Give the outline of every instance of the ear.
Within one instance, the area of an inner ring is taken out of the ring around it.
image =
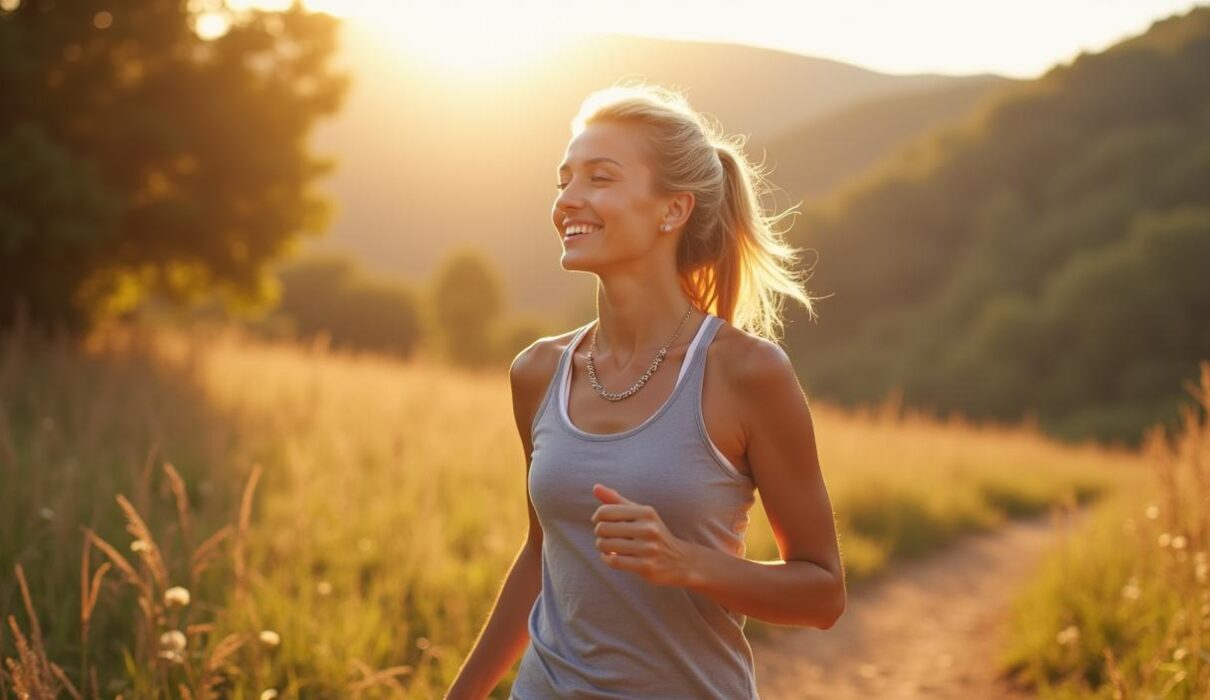
[[[686,224],[695,206],[695,196],[689,192],[678,192],[668,197],[666,201],[666,212],[658,225],[662,226],[666,224],[670,226],[670,232],[680,229]]]

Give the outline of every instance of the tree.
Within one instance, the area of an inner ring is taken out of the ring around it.
[[[284,266],[280,274],[283,289],[279,309],[299,336],[307,337],[326,332],[333,346],[397,353],[405,357],[411,357],[421,341],[421,304],[412,290],[401,282],[368,274],[351,258],[329,254],[306,257]]]
[[[443,265],[433,282],[431,311],[433,315],[432,321],[439,337],[442,348],[452,362],[470,366],[482,366],[496,357],[492,331],[492,326],[502,311],[502,286],[498,275],[481,255],[472,251],[455,252]]]
[[[336,19],[307,12],[297,3],[285,12],[233,11],[221,0],[127,0],[121,3],[54,2],[28,1],[0,14],[0,151],[4,165],[0,177],[0,327],[12,322],[16,306],[23,306],[35,324],[81,330],[100,314],[129,308],[150,292],[178,301],[216,290],[228,298],[247,301],[263,297],[270,287],[268,265],[301,234],[322,232],[326,225],[328,207],[309,187],[331,164],[307,153],[305,139],[315,120],[339,109],[348,81],[327,65],[336,44]],[[206,41],[195,31],[200,15],[230,28],[218,37]]]

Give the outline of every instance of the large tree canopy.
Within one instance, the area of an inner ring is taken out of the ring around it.
[[[0,326],[10,323],[22,307],[34,323],[82,329],[100,313],[127,308],[150,291],[177,300],[215,289],[233,299],[254,300],[265,294],[269,263],[300,235],[324,230],[329,210],[311,185],[331,164],[308,153],[306,138],[316,119],[338,110],[348,82],[327,64],[337,44],[337,20],[295,6],[286,12],[233,11],[220,0],[125,0],[121,2],[26,0],[10,11],[0,11],[0,252]],[[230,24],[220,37],[203,40],[195,29],[203,13],[207,21]]]

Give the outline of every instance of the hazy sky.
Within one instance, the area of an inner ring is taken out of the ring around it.
[[[551,58],[574,48],[574,36],[590,31],[750,44],[837,60],[888,73],[936,72],[950,74],[993,73],[1020,78],[1041,76],[1054,63],[1071,61],[1081,50],[1096,52],[1126,37],[1142,33],[1154,20],[1185,12],[1199,3],[1182,0],[1016,0],[1010,3],[963,0],[839,0],[831,2],[778,0],[496,0],[421,2],[414,0],[307,0],[307,5],[371,24],[376,30],[397,39],[401,49],[456,70],[487,70],[490,64],[515,57]],[[238,0],[273,6],[289,0]]]

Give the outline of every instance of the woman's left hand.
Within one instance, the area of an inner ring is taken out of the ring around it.
[[[684,586],[689,581],[693,545],[672,535],[654,508],[626,499],[616,491],[597,483],[593,488],[594,496],[602,502],[591,518],[595,524],[596,546],[603,561],[612,568],[632,572],[641,576],[653,585],[671,585]]]

